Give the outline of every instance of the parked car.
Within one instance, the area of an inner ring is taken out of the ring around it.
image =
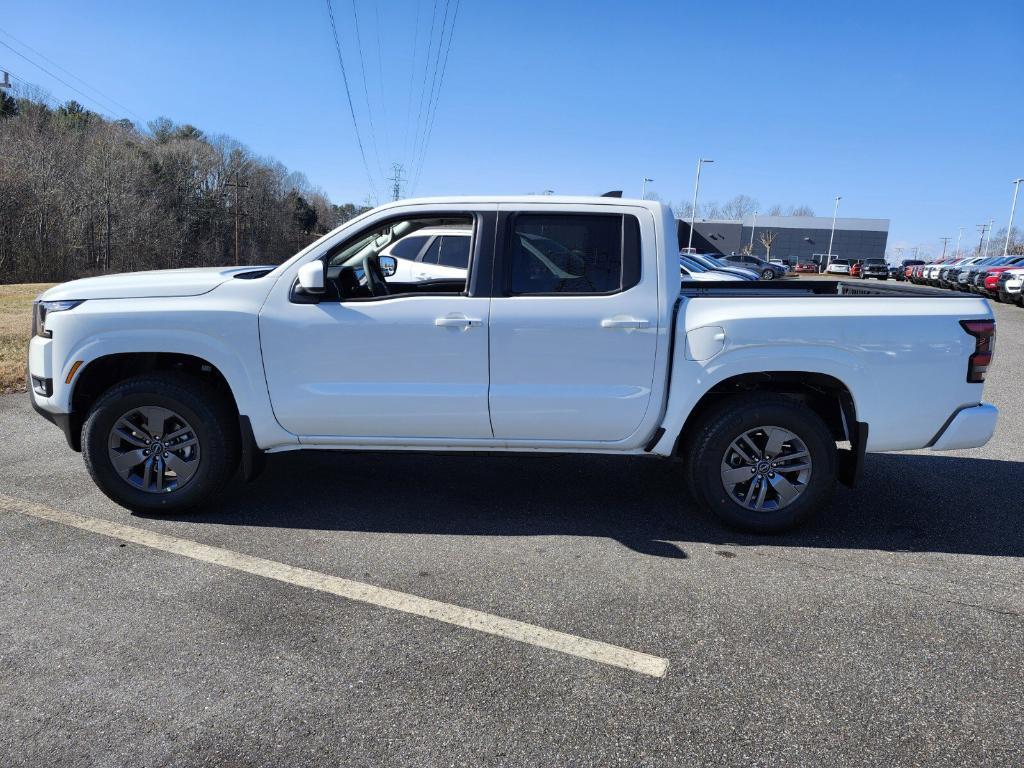
[[[955,288],[960,271],[964,268],[972,266],[980,261],[982,257],[964,257],[957,259],[940,269],[939,273],[938,282],[939,286],[945,288]]]
[[[920,260],[908,259],[902,261],[903,273],[903,280],[912,280],[912,273],[918,266],[923,266],[924,262]]]
[[[899,265],[888,265],[888,272],[889,278],[899,281],[905,280],[905,268]]]
[[[245,267],[170,270],[80,279],[45,290],[35,303],[28,366],[31,402],[40,414],[59,426],[101,490],[125,508],[160,514],[204,506],[235,474],[252,479],[266,453],[301,450],[547,452],[682,459],[664,470],[684,474],[699,504],[736,527],[763,532],[785,530],[827,505],[836,481],[854,482],[866,451],[953,450],[983,445],[994,431],[998,409],[983,402],[983,381],[993,353],[994,319],[988,301],[825,281],[681,283],[674,214],[668,206],[650,200],[522,196],[423,199],[391,203],[354,218],[273,269]],[[402,237],[443,224],[471,230],[469,270],[459,279],[401,282],[384,276],[380,254]],[[916,393],[913,409],[892,397],[883,380]],[[297,480],[289,493],[301,505],[302,485]],[[373,482],[387,484],[386,461]]]
[[[976,281],[977,273],[990,266],[995,266],[1001,261],[1002,257],[998,256],[990,256],[982,259],[969,266],[963,267],[957,276],[957,283],[955,287],[959,290],[966,291],[973,291]]]
[[[1024,309],[1024,269],[1020,268],[1014,268],[1005,272],[1000,278],[1001,284],[1001,296],[1005,293],[1004,301],[1015,303]]]
[[[850,274],[851,262],[847,259],[833,259],[828,265],[826,269],[826,273],[833,274]]]
[[[680,276],[683,281],[716,281],[723,282],[749,280],[747,276],[741,276],[723,271],[710,269],[692,258],[692,255],[680,255],[679,259],[680,265]]]
[[[770,262],[748,254],[731,254],[720,258],[725,262],[731,266],[749,269],[756,272],[762,280],[770,280],[783,278],[786,274],[786,268]]]
[[[998,298],[998,281],[1001,274],[1007,270],[1024,264],[1024,255],[1020,256],[1014,256],[1004,257],[1000,264],[988,267],[984,271],[977,284],[978,292],[985,296],[993,299]]]
[[[758,280],[760,275],[752,270],[730,266],[720,258],[714,255],[708,254],[681,254],[681,259],[687,258],[692,260],[711,271],[734,275],[745,280]]]
[[[875,278],[883,281],[889,279],[889,267],[887,263],[884,259],[876,258],[869,258],[861,262],[858,276],[862,279]]]
[[[798,262],[795,268],[795,273],[808,274],[818,274],[818,265],[812,262]]]
[[[859,260],[851,262],[849,269],[849,273],[850,277],[859,278],[861,275],[862,264],[863,262]]]
[[[393,268],[389,260],[385,259],[385,276],[392,277],[398,282],[415,282],[439,279],[464,279],[467,272],[470,252],[471,230],[464,227],[437,227],[420,230],[400,239],[380,253],[381,257],[392,257],[394,264]]]

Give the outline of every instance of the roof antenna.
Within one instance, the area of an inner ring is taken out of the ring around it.
[[[622,190],[613,190],[600,195],[602,197],[617,198],[621,198],[623,193]]]

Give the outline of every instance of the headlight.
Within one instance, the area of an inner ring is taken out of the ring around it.
[[[63,300],[59,301],[37,301],[34,306],[33,321],[33,331],[35,335],[47,338],[52,338],[52,333],[46,329],[46,319],[48,315],[52,313],[70,310],[80,305],[84,300]]]

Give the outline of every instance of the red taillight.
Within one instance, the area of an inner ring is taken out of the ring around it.
[[[975,338],[975,350],[971,355],[968,362],[967,381],[971,383],[983,383],[994,353],[995,337],[995,322],[991,320],[964,320],[959,323],[967,333]]]

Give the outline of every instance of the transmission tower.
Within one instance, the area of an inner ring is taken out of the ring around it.
[[[387,178],[392,184],[392,197],[393,201],[398,201],[402,196],[402,189],[403,183],[407,180],[403,177],[404,167],[401,163],[392,163],[393,176]]]

